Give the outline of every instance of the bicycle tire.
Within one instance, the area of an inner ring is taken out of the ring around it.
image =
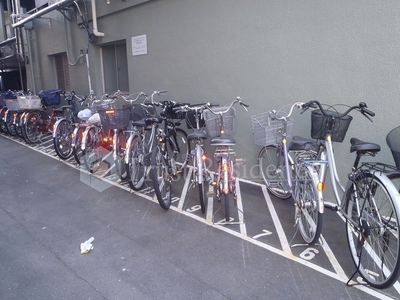
[[[288,182],[285,169],[283,153],[281,148],[274,145],[268,145],[261,149],[258,156],[258,160],[260,175],[266,185],[269,192],[280,199],[284,200],[289,199],[292,195]]]
[[[14,125],[14,129],[18,137],[23,139],[22,126],[21,127],[22,122],[21,121],[25,112],[21,111],[19,112],[18,112],[16,117],[15,118]]]
[[[152,179],[155,192],[158,201],[161,207],[166,210],[170,209],[171,201],[171,184],[169,170],[168,161],[164,156],[162,150],[158,146],[153,149],[151,155],[151,172],[150,172]]]
[[[182,128],[176,128],[171,131],[172,132],[171,136],[169,140],[170,141],[169,146],[171,148],[169,153],[176,163],[177,172],[180,173],[186,166],[188,162],[189,158],[190,148],[190,144],[187,139],[187,134]]]
[[[199,200],[202,214],[204,214],[206,210],[206,202],[205,191],[205,187],[204,183],[200,183],[198,184],[199,194]]]
[[[117,176],[122,180],[126,180],[128,178],[128,174],[124,160],[125,153],[127,140],[126,138],[126,134],[123,130],[119,130],[116,140],[115,144],[116,150],[115,148],[116,154],[115,161],[114,161],[116,169]]]
[[[363,176],[359,176],[348,190],[346,194],[347,198],[346,212],[351,219],[357,226],[352,225],[350,220],[347,220],[346,227],[347,238],[351,255],[354,263],[363,279],[371,286],[378,289],[383,289],[391,286],[398,280],[400,269],[399,250],[399,212],[394,201],[397,199],[392,199],[387,188],[380,179],[370,173],[363,172]],[[362,229],[357,231],[357,227]],[[361,230],[364,234],[359,234]],[[360,211],[361,215],[357,212]]]
[[[73,155],[75,160],[78,165],[81,165],[82,161],[83,151],[81,146],[82,144],[82,140],[85,129],[85,127],[81,126],[79,126],[74,129],[73,137],[74,139],[73,145],[74,143],[73,150]]]
[[[228,222],[230,221],[230,193],[226,193],[225,195],[224,193],[224,201],[225,203],[224,202],[225,208],[225,221]]]
[[[10,111],[8,110],[5,115],[5,125],[7,129],[8,134],[12,135],[10,136],[15,136],[17,135],[15,130],[14,123],[14,114],[17,112],[13,111]]]
[[[87,131],[85,135],[85,148],[82,153],[84,164],[86,168],[90,173],[94,173],[99,170],[101,162],[103,157],[102,152],[102,146],[103,134],[102,130],[95,126],[91,126]]]
[[[127,150],[128,152],[128,163],[126,167],[127,175],[129,179],[128,181],[131,188],[136,191],[140,190],[143,186],[146,178],[147,167],[144,160],[145,160],[144,146],[142,141],[140,135],[135,135],[131,140]]]
[[[7,129],[5,125],[4,118],[5,112],[7,111],[7,107],[2,107],[0,111],[0,130],[1,132],[6,134],[8,133]]]
[[[195,169],[194,174],[194,182],[196,182],[198,186],[199,196],[199,201],[201,209],[201,212],[204,214],[206,210],[205,191],[204,191],[206,179],[205,181],[205,171],[206,169],[202,160],[203,149],[202,149],[201,145],[197,144],[196,143],[196,147],[194,159],[194,165]]]
[[[24,125],[22,130],[24,138],[25,141],[29,144],[31,144],[40,142],[41,132],[40,128],[46,121],[44,117],[43,112],[39,111],[33,111],[29,113],[28,113],[25,119]]]
[[[296,220],[298,220],[298,227],[303,240],[310,245],[314,245],[319,239],[322,229],[323,219],[323,215],[319,210],[320,205],[319,201],[322,201],[322,195],[320,198],[317,188],[318,179],[312,175],[317,173],[312,173],[313,167],[300,164],[296,173],[295,192],[294,196],[296,200],[295,210]]]
[[[72,155],[73,150],[72,143],[72,131],[73,129],[72,124],[65,119],[58,121],[56,128],[54,129],[53,142],[54,148],[56,153],[61,159],[65,160],[71,157]]]

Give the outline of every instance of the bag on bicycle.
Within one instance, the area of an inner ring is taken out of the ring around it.
[[[38,94],[39,97],[41,98],[42,102],[45,106],[49,106],[56,105],[60,104],[61,100],[60,96],[61,90],[59,89],[53,89],[49,90],[41,90]]]

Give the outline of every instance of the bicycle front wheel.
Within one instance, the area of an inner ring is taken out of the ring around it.
[[[296,174],[295,191],[295,217],[298,222],[299,230],[304,241],[311,245],[315,244],[318,240],[321,234],[323,219],[323,215],[319,210],[320,202],[323,199],[319,199],[319,193],[317,189],[316,178],[313,177],[311,167],[301,164]]]
[[[393,199],[385,185],[377,177],[372,174],[363,172],[347,192],[347,206],[346,210],[349,218],[346,223],[346,229],[348,242],[352,258],[360,274],[367,283],[373,287],[380,289],[388,288],[395,283],[399,276],[400,265],[399,256],[399,213]]]
[[[152,150],[151,159],[151,175],[156,195],[159,203],[162,208],[166,210],[170,208],[171,202],[171,186],[170,175],[168,171],[168,162],[160,148],[161,147],[156,147]]]
[[[262,148],[258,156],[259,169],[261,177],[265,183],[267,188],[270,193],[279,198],[284,200],[290,198],[292,195],[290,187],[288,183],[285,166],[285,162],[283,154],[283,148],[272,145],[269,145]]]
[[[54,148],[56,152],[56,153],[61,159],[65,160],[71,157],[73,151],[72,144],[72,131],[73,129],[72,124],[65,119],[64,119],[57,123],[53,139]]]

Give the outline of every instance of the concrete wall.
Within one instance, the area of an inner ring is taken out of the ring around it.
[[[353,113],[354,119],[344,143],[336,146],[340,173],[349,169],[353,157],[348,154],[349,138],[354,136],[380,143],[384,149],[378,158],[390,163],[392,159],[385,143],[386,132],[399,124],[398,117],[399,113],[400,23],[399,14],[400,4],[397,0],[380,1],[366,0],[338,1],[253,0],[249,1],[229,0],[168,0],[150,1],[140,5],[130,7],[129,1],[118,3],[118,9],[112,14],[107,14],[114,1],[110,4],[107,8],[106,1],[97,2],[99,12],[98,29],[106,35],[98,39],[96,44],[89,47],[92,83],[97,93],[102,91],[100,55],[98,45],[119,40],[126,39],[128,55],[130,92],[150,92],[157,89],[167,89],[169,98],[179,101],[200,102],[208,101],[224,104],[239,96],[251,106],[249,112],[237,108],[237,155],[247,159],[246,175],[242,169],[242,175],[250,177],[249,168],[255,163],[259,147],[253,144],[250,116],[271,109],[277,109],[288,103],[317,99],[324,103],[332,104],[339,103],[351,105],[364,101],[376,114],[373,124],[359,114]],[[50,43],[45,38],[50,30],[44,31],[47,24],[43,25],[43,32],[34,34],[35,53],[42,53],[39,58],[41,66],[39,73],[42,85],[50,89],[54,75],[45,55],[65,50],[65,33],[61,31]],[[86,44],[85,32],[72,23],[67,32],[71,34],[69,50],[76,55]],[[84,94],[87,89],[86,64],[81,60],[71,71],[74,86]],[[147,35],[148,55],[132,56],[131,37],[143,34]],[[310,136],[310,114],[295,115],[295,134]],[[64,31],[62,16],[57,12],[59,22],[54,24]],[[90,1],[86,1],[90,10]]]

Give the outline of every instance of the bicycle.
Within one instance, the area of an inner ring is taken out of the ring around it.
[[[185,115],[174,112],[182,106],[187,104],[169,101],[153,102],[153,105],[162,107],[161,115],[164,124],[163,128],[158,127],[157,138],[158,142],[151,152],[151,170],[150,174],[152,178],[153,184],[158,201],[161,207],[166,210],[171,206],[171,182],[186,166],[190,149],[186,133],[182,128],[177,128],[181,122],[174,119],[183,120]]]
[[[208,136],[212,137],[210,145],[215,147],[214,156],[214,160],[216,161],[217,167],[212,184],[215,189],[215,194],[220,204],[222,196],[224,197],[225,215],[226,224],[236,224],[231,220],[230,213],[230,199],[231,194],[236,207],[236,179],[234,175],[234,171],[236,160],[236,154],[233,149],[232,146],[236,145],[236,141],[230,136],[234,133],[236,112],[234,105],[239,104],[247,111],[248,105],[243,102],[241,97],[238,97],[228,105],[223,107],[213,107],[210,105],[206,104],[206,110],[203,111],[203,115],[205,122]]]
[[[44,90],[40,91],[38,95],[41,99],[42,105],[41,109],[31,111],[24,115],[22,122],[22,132],[25,142],[29,144],[36,143],[40,141],[42,136],[46,133],[52,133],[54,129],[54,125],[58,119],[62,118],[66,109],[69,109],[69,106],[67,105],[56,108],[56,105],[59,105],[61,101],[60,95],[62,90],[56,89],[51,90]],[[47,111],[47,107],[52,106],[50,114]]]
[[[131,134],[127,142],[127,147],[125,157],[125,161],[129,184],[132,189],[136,191],[142,189],[151,163],[151,153],[156,141],[157,128],[163,119],[157,115],[154,103],[154,96],[163,94],[167,91],[154,91],[149,98],[145,93],[139,93],[139,98],[143,98],[143,102],[135,106],[132,110],[132,123],[134,134]]]
[[[211,178],[205,161],[204,140],[207,139],[207,134],[202,129],[205,125],[203,118],[203,112],[207,107],[215,106],[215,104],[208,103],[203,103],[199,104],[193,104],[187,105],[174,109],[177,112],[181,112],[185,113],[185,119],[188,128],[194,131],[186,136],[189,142],[194,144],[194,149],[190,151],[188,158],[192,160],[192,173],[193,177],[190,184],[189,189],[193,188],[197,186],[199,194],[199,201],[202,213],[204,214],[206,210],[205,194],[205,188],[206,182],[211,183]]]
[[[312,140],[307,140],[300,137],[293,137],[289,144],[288,140],[291,135],[293,124],[292,114],[295,108],[301,108],[303,103],[297,102],[293,104],[285,106],[278,111],[274,110],[251,116],[252,123],[254,143],[262,146],[258,156],[258,162],[260,175],[270,193],[278,198],[285,200],[293,197],[298,208],[302,213],[297,214],[295,220],[297,225],[304,240],[309,244],[313,244],[318,241],[322,227],[323,211],[322,193],[317,184],[308,185],[314,182],[318,182],[316,176],[318,164],[311,164],[310,161],[317,161],[319,150],[318,143]],[[305,216],[312,219],[314,226],[310,228]]]
[[[381,149],[378,144],[366,142],[351,137],[351,153],[355,152],[356,156],[346,186],[342,186],[337,172],[333,148],[333,142],[342,142],[353,118],[348,114],[354,110],[358,111],[370,120],[374,113],[367,109],[366,104],[362,102],[358,105],[349,107],[344,113],[340,113],[332,106],[328,109],[324,109],[318,101],[311,101],[301,105],[304,110],[317,107],[311,114],[312,120],[312,126],[311,135],[314,140],[305,139],[300,137],[294,138],[294,143],[289,146],[288,150],[293,151],[303,149],[306,145],[315,149],[317,154],[316,159],[307,159],[294,164],[295,174],[295,180],[292,186],[292,194],[295,201],[295,220],[299,227],[304,240],[309,244],[315,243],[321,231],[322,223],[322,215],[325,207],[322,193],[325,183],[326,174],[328,169],[336,205],[326,205],[336,211],[346,222],[346,234],[351,256],[356,268],[349,280],[348,284],[357,272],[370,286],[380,289],[388,288],[398,279],[400,270],[399,250],[399,228],[398,219],[400,211],[400,205],[397,200],[399,193],[392,181],[400,179],[400,172],[394,167],[382,163],[360,162],[361,158],[366,155],[375,156]],[[291,173],[287,171],[287,178],[291,177]],[[286,155],[285,160],[289,166],[289,161]]]
[[[99,111],[105,114],[108,109],[114,113],[113,108],[116,98],[114,97],[110,98],[108,95],[104,95],[99,99],[92,100],[91,107],[92,112],[96,111],[87,121],[82,137],[81,147],[82,155],[85,167],[90,173],[95,173],[100,167],[104,155],[106,151],[111,151],[113,146],[112,147],[113,131],[107,127],[107,129],[103,128]]]
[[[86,101],[86,97],[80,97],[72,90],[70,94],[66,96],[65,100],[67,101],[68,105],[63,107],[64,111],[63,117],[57,120],[54,125],[53,135],[53,143],[56,153],[61,159],[65,160],[72,156],[73,152],[72,140],[72,136],[75,126],[77,123],[78,119],[77,115],[81,108],[82,104]]]

